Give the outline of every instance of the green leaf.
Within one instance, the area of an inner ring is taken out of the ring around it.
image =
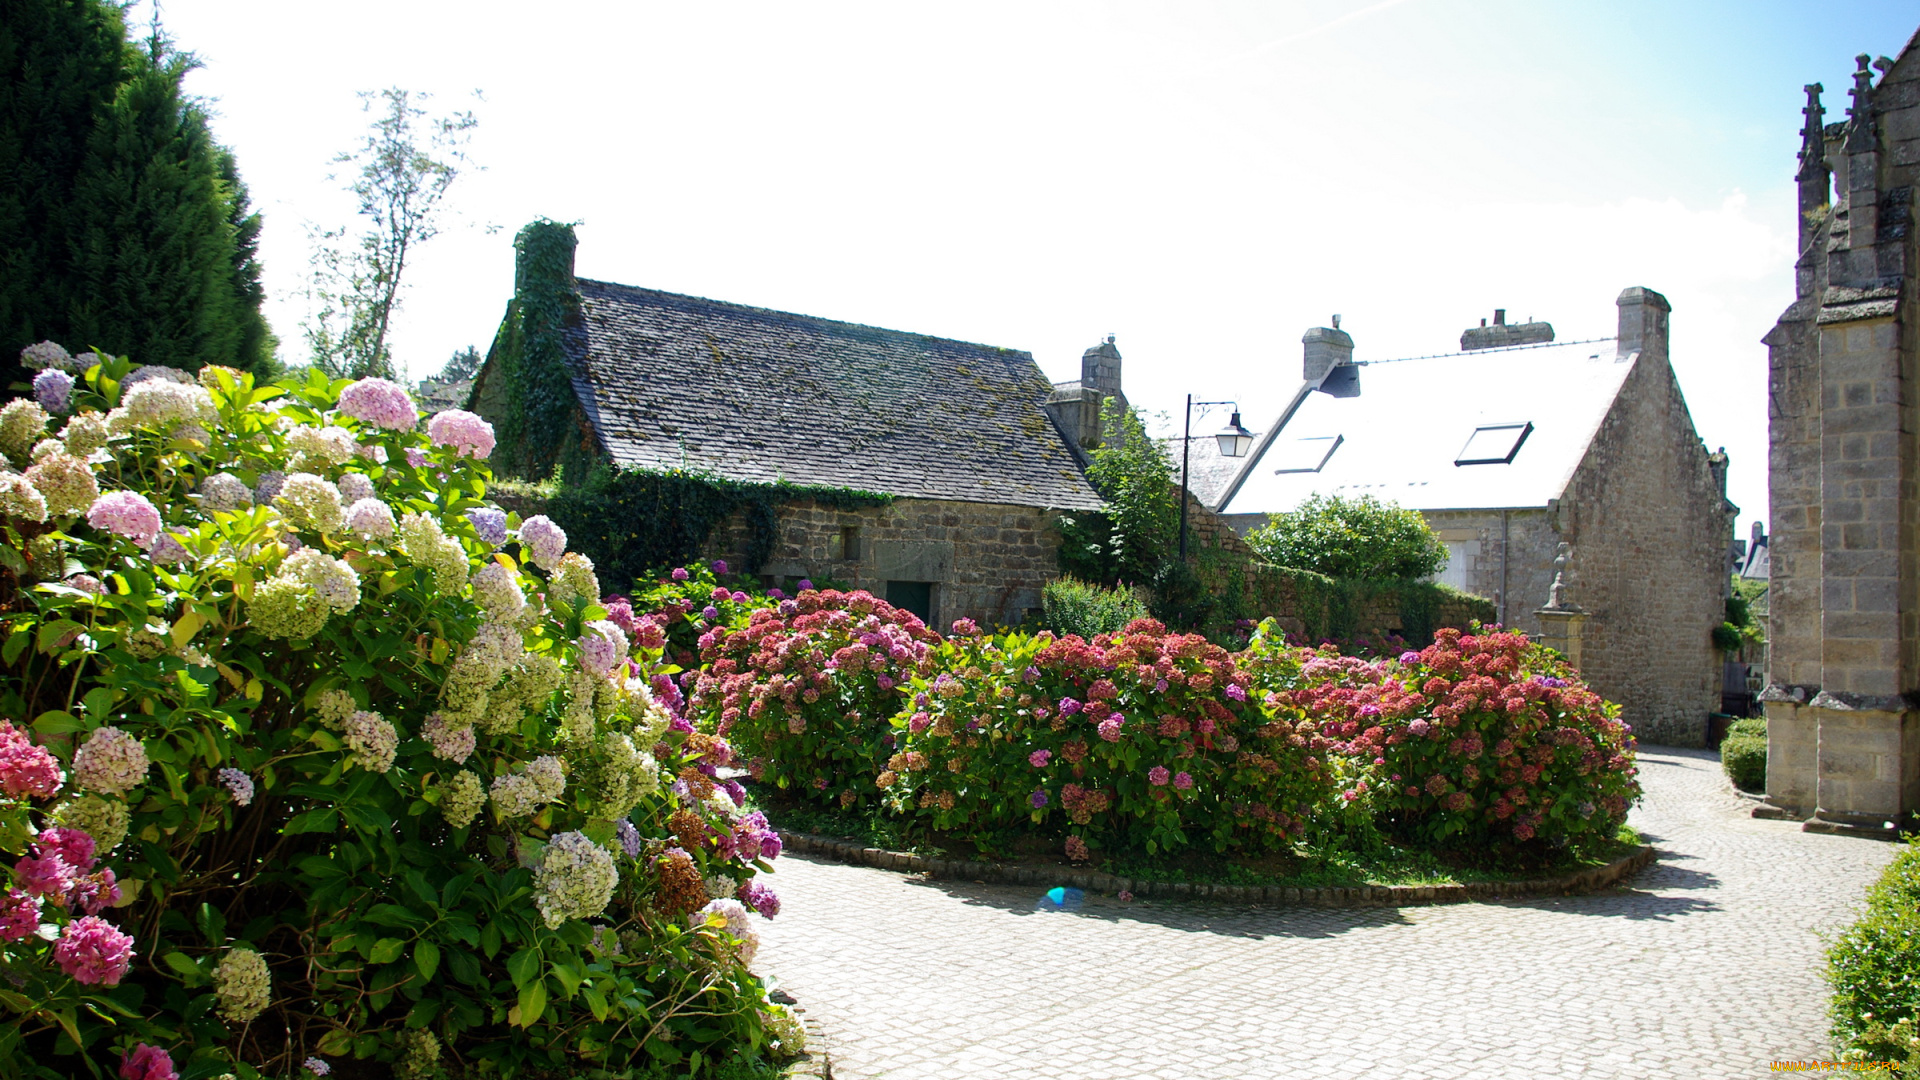
[[[226,921],[224,915],[208,903],[201,903],[195,915],[195,923],[211,946],[219,947],[226,943]]]
[[[416,942],[413,952],[413,958],[420,971],[423,981],[430,981],[436,972],[440,961],[440,951],[437,945],[425,940]]]
[[[336,831],[338,826],[336,811],[330,807],[310,809],[296,816],[282,829],[283,834],[290,835],[305,833],[324,833]]]
[[[422,1028],[428,1025],[439,1011],[441,1004],[437,999],[423,999],[415,1004],[409,1013],[405,1021],[405,1027],[416,1029]]]
[[[164,954],[163,962],[187,980],[190,986],[197,984],[204,975],[195,961],[183,953],[175,951]]]
[[[379,938],[373,946],[368,957],[370,964],[384,964],[391,963],[401,956],[405,943],[401,938]]]
[[[550,974],[558,980],[566,997],[571,999],[585,976],[583,971],[577,971],[570,965],[556,962],[550,965]]]
[[[547,999],[544,980],[536,980],[519,992],[519,1014],[518,1023],[523,1027],[528,1027],[537,1021],[544,1011]]]
[[[537,977],[541,960],[541,952],[536,948],[521,948],[506,962],[507,970],[517,988],[523,988]]]
[[[352,1037],[350,1032],[343,1028],[336,1028],[324,1035],[319,1042],[317,1048],[321,1054],[338,1057],[344,1056],[350,1051],[352,1044]]]
[[[86,725],[66,711],[51,710],[41,714],[32,724],[34,731],[42,735],[51,735],[76,732],[84,729]]]
[[[41,625],[37,637],[37,649],[42,652],[51,652],[57,642],[69,633],[82,631],[86,628],[76,621],[60,619]]]
[[[419,926],[425,921],[419,914],[403,906],[386,903],[371,906],[363,916],[365,920],[382,926],[402,928]]]
[[[597,1021],[605,1021],[610,1011],[609,1006],[603,993],[595,983],[587,983],[581,989],[581,994]]]

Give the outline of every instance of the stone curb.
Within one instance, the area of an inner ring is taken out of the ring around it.
[[[796,1060],[786,1066],[781,1074],[785,1080],[832,1080],[831,1056],[828,1037],[820,1022],[810,1015],[805,1006],[792,1005],[805,1030],[807,1051]]]
[[[948,879],[1048,887],[1067,886],[1107,895],[1127,891],[1137,898],[1203,899],[1245,904],[1338,907],[1422,905],[1465,902],[1535,895],[1560,895],[1590,892],[1616,884],[1656,860],[1656,851],[1648,845],[1609,864],[1558,877],[1522,881],[1435,886],[1374,886],[1347,888],[1279,888],[1142,881],[1099,872],[1042,870],[978,861],[938,859],[868,847],[816,835],[779,832],[785,850],[823,856],[841,862]]]

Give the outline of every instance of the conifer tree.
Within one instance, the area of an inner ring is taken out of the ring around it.
[[[0,12],[0,189],[0,253],[0,365],[0,385],[25,379],[16,359],[20,347],[43,339],[134,356],[138,361],[192,369],[211,362],[266,373],[272,370],[272,339],[260,311],[259,227],[230,154],[213,141],[205,111],[184,94],[183,79],[194,63],[155,33],[142,47],[129,46],[117,6],[100,0],[8,0]]]

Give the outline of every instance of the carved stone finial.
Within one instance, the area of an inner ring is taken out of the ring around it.
[[[1570,559],[1571,545],[1563,542],[1557,545],[1554,563],[1556,570],[1555,577],[1550,588],[1550,596],[1546,607],[1552,610],[1560,610],[1568,608],[1565,598],[1564,570]]]
[[[1806,84],[1807,103],[1802,111],[1806,119],[1801,132],[1803,141],[1800,153],[1800,177],[1805,178],[1812,173],[1823,168],[1825,160],[1824,121],[1825,110],[1819,98],[1824,89],[1822,83]]]
[[[1856,57],[1857,69],[1853,75],[1854,85],[1849,92],[1852,102],[1848,110],[1849,124],[1847,152],[1851,154],[1871,151],[1876,143],[1873,137],[1874,99],[1873,73],[1870,68],[1870,55],[1862,53]]]

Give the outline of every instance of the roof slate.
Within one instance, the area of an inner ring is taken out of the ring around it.
[[[742,481],[849,487],[903,496],[1065,509],[1097,509],[1101,504],[1042,406],[1052,388],[1028,353],[609,283],[582,279],[577,282],[585,320],[566,337],[575,390],[608,453],[619,466],[695,469]]]

